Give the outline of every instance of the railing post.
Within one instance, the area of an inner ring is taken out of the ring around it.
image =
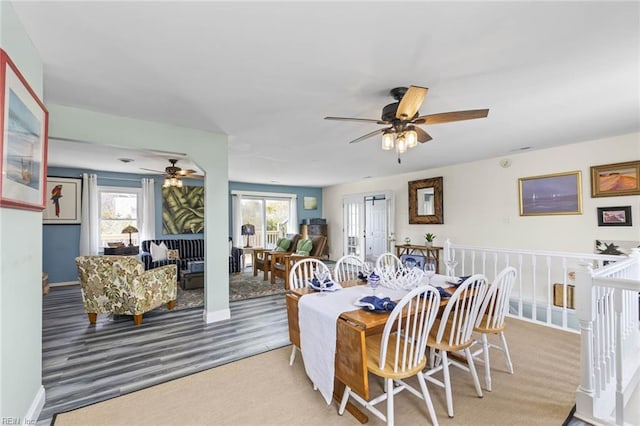
[[[444,244],[444,261],[446,268],[446,272],[447,276],[452,276],[453,274],[449,267],[449,261],[451,258],[451,242],[449,238],[447,238]]]
[[[590,263],[586,262],[581,262],[576,272],[575,289],[575,305],[576,315],[580,325],[581,342],[580,357],[580,379],[578,388],[576,394],[576,415],[588,418],[593,418],[595,413],[594,364],[593,341],[593,327],[595,312],[595,302],[594,291],[592,281],[592,268]]]

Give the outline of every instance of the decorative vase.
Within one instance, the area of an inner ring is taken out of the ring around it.
[[[411,242],[411,238],[409,237],[405,237],[405,239],[404,240],[406,245],[410,245]]]
[[[429,241],[426,241],[425,244],[426,247],[431,247],[433,246],[433,242]]]

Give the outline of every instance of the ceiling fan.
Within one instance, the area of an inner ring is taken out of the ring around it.
[[[165,174],[165,186],[182,186],[181,178],[185,177],[188,178],[192,178],[201,179],[205,176],[198,174],[196,170],[190,169],[184,170],[175,164],[179,161],[176,159],[168,159],[171,165],[166,167],[164,171],[155,170],[151,169],[143,168],[140,169],[149,171],[153,172]]]
[[[388,150],[395,149],[398,155],[398,163],[402,162],[399,157],[410,148],[417,146],[417,142],[424,143],[433,139],[428,133],[418,126],[436,124],[487,117],[489,109],[484,109],[456,111],[419,116],[419,110],[429,89],[418,86],[410,86],[408,87],[397,87],[390,90],[390,95],[397,101],[383,107],[381,119],[374,119],[339,117],[324,117],[328,120],[349,121],[372,123],[388,126],[368,133],[348,143],[356,143],[382,133],[382,150]]]

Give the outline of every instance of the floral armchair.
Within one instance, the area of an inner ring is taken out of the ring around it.
[[[165,303],[168,309],[173,309],[177,295],[177,268],[175,264],[163,266],[145,271],[143,263],[137,258],[133,256],[80,256],[75,259],[82,291],[83,303],[91,324],[95,324],[98,313],[107,313],[132,315],[136,326],[142,323],[143,314]]]

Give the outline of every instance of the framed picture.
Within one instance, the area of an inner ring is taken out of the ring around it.
[[[623,206],[619,207],[601,207],[597,208],[598,216],[598,226],[632,226],[631,210],[631,206]]]
[[[629,195],[640,195],[640,161],[633,161],[631,162],[617,163],[605,165],[591,166],[591,196],[594,197],[620,196]]]
[[[406,254],[401,254],[400,259],[402,264],[407,267],[410,268],[416,267],[422,270],[425,270],[426,257],[422,255]]]
[[[582,214],[582,206],[581,171],[573,171],[572,172],[521,178],[519,180],[519,196],[520,216],[553,215]]]
[[[43,212],[43,224],[81,224],[81,179],[56,177],[47,177],[46,194],[47,199],[45,208]]]
[[[318,206],[317,203],[317,198],[315,197],[303,197],[303,206],[304,210],[316,210]]]
[[[0,126],[2,130],[0,137],[0,149],[2,153],[0,164],[0,206],[27,210],[40,211],[45,208],[45,186],[47,145],[48,112],[4,50],[0,49]]]

